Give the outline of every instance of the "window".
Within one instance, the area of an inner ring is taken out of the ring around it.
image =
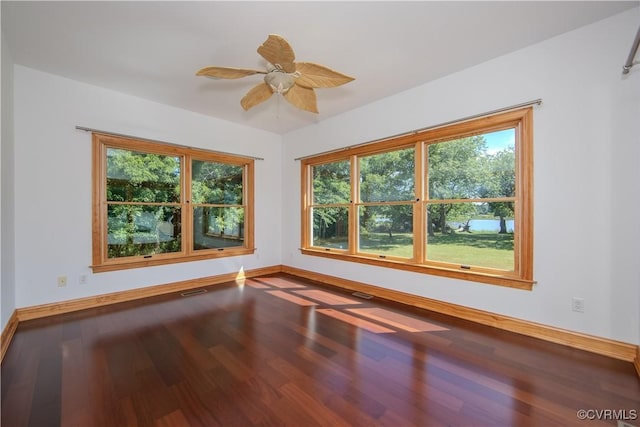
[[[376,143],[358,146],[302,160],[303,199],[302,214],[302,253],[531,290],[533,282],[532,228],[532,108],[525,108],[415,133]]]
[[[348,217],[351,195],[350,172],[350,165],[348,161],[340,161],[318,165],[313,168],[313,186],[311,212],[311,216],[313,224],[313,245],[319,247],[341,249],[348,248]]]
[[[381,257],[389,257],[413,258],[413,205],[415,197],[415,163],[414,158],[416,150],[412,147],[376,154],[359,156],[357,161],[358,167],[358,190],[359,196],[356,202],[357,207],[358,227],[357,252],[377,254]]]
[[[93,133],[93,271],[98,272],[253,253],[253,215],[252,210],[253,160],[241,157],[178,146]]]

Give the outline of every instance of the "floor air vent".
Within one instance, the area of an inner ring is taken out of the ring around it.
[[[359,298],[366,299],[368,300],[373,298],[373,295],[368,294],[360,292],[353,292],[352,295]]]
[[[201,294],[205,293],[208,291],[205,289],[198,289],[196,290],[189,291],[179,294],[184,297],[186,297]]]

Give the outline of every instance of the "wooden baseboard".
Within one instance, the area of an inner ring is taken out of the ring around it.
[[[345,289],[367,293],[376,297],[436,312],[540,339],[595,353],[622,360],[631,362],[635,361],[636,369],[639,369],[637,350],[638,346],[631,344],[553,327],[454,304],[380,287],[349,280],[284,265],[281,272]]]
[[[281,272],[281,265],[262,268],[194,279],[124,291],[65,301],[22,308],[17,308],[17,320],[22,321],[87,309],[96,307],[171,293],[228,282],[248,278]]]
[[[16,309],[14,310],[1,334],[0,355],[0,362],[2,361],[8,348],[10,343],[17,328],[19,322]]]
[[[19,322],[27,320],[91,308],[207,286],[248,278],[278,273],[282,272],[339,288],[367,293],[376,297],[436,312],[517,333],[618,359],[632,362],[640,377],[640,346],[553,327],[441,301],[315,272],[283,265],[277,265],[235,273],[231,273],[194,279],[72,300],[16,309],[12,315],[2,333],[1,361],[8,347]]]

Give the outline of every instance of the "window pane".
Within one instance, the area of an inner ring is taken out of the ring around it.
[[[359,244],[358,251],[409,258],[413,258],[413,226],[412,205],[388,205],[384,206],[359,206]]]
[[[344,161],[329,163],[312,167],[313,185],[313,200],[312,204],[332,204],[349,203],[351,198],[350,179],[350,162],[346,160]]]
[[[515,128],[428,145],[428,168],[427,172],[429,196],[430,200],[443,199],[455,199],[509,197],[515,196]]]
[[[313,237],[312,235],[313,246],[326,247],[342,249],[348,249],[348,208],[340,207],[336,207],[320,208],[316,207],[312,209],[313,213]]]
[[[514,222],[513,217],[508,215],[507,203],[457,203],[455,204],[430,204],[427,208],[427,260],[451,263],[459,265],[492,268],[510,271],[514,270]]]
[[[244,208],[238,207],[194,207],[194,223],[193,236],[194,244],[193,249],[197,250],[217,248],[244,246]]]
[[[108,205],[108,258],[149,255],[181,251],[181,223],[180,208],[171,206],[127,205]]]
[[[171,156],[137,152],[121,149],[107,148],[107,201],[139,202],[167,202],[172,203],[180,201],[180,158]]]
[[[212,162],[192,160],[192,203],[199,204],[222,204],[239,205],[243,204],[243,167],[241,166]]]
[[[405,201],[415,199],[414,184],[415,177],[414,148],[404,149],[359,158],[360,182],[360,201],[365,202],[396,201]]]

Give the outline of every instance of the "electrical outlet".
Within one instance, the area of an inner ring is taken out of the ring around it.
[[[81,274],[78,279],[78,283],[81,285],[85,285],[88,284],[88,276],[85,274]]]
[[[58,288],[59,287],[65,287],[67,284],[67,276],[58,276],[57,281]]]
[[[573,297],[572,300],[572,311],[582,313],[584,312],[584,300],[583,298]]]

